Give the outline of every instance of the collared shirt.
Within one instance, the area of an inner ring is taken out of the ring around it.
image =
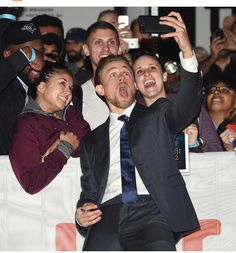
[[[122,193],[121,178],[120,155],[120,131],[124,123],[124,122],[118,120],[119,114],[114,113],[110,113],[110,125],[109,129],[110,147],[110,166],[108,180],[104,196],[102,202],[104,202]],[[137,190],[138,194],[149,194],[138,173],[137,169],[135,169],[136,182],[137,186]],[[130,115],[135,105],[135,103],[134,102],[131,106],[126,109],[122,115],[124,114],[130,117]]]
[[[121,179],[120,156],[120,131],[124,123],[122,121],[118,120],[119,114],[113,113],[110,112],[110,125],[109,129],[110,147],[110,165],[107,185],[105,191],[103,198],[102,203],[122,193]],[[192,58],[184,59],[181,51],[179,55],[180,56],[180,60],[182,67],[186,70],[190,72],[196,73],[198,70],[198,64],[194,51]],[[149,194],[136,168],[135,170],[136,182],[138,194]],[[129,117],[136,103],[134,103],[129,107],[122,113]]]
[[[24,82],[18,75],[17,78],[20,82],[25,91],[26,91],[25,104],[26,105],[29,99],[27,92],[28,92],[28,87]]]
[[[90,125],[91,130],[95,129],[97,127],[105,122],[109,116],[109,109],[105,102],[102,101],[100,97],[96,94],[96,91],[91,79],[90,79],[81,86],[83,91],[83,98],[82,113],[84,118]]]
[[[182,51],[180,51],[179,56],[181,65],[185,70],[193,73],[197,73],[198,71],[198,62],[194,51],[191,52],[193,52],[193,56],[190,58],[186,58],[188,59],[183,58],[183,56]]]

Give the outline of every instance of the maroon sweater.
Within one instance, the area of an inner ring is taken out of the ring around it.
[[[65,132],[70,131],[77,135],[80,140],[90,129],[89,125],[83,118],[82,114],[73,106],[69,106],[64,113],[63,119],[59,119],[42,113],[34,112],[26,112],[20,115],[17,120],[11,147],[9,154],[10,161],[14,172],[19,182],[26,192],[33,194],[38,192],[48,185],[60,172],[65,164],[67,163],[67,159],[63,153],[59,150],[57,148],[46,157],[42,164],[41,157],[46,151],[59,137],[60,131],[64,131]],[[79,147],[70,155],[73,157],[79,157],[80,153]]]

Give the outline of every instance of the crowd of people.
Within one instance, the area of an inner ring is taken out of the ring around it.
[[[174,250],[178,240],[200,228],[198,220],[173,154],[176,135],[184,131],[188,136],[189,152],[232,151],[236,134],[234,126],[236,122],[236,77],[234,71],[236,64],[236,16],[225,17],[223,28],[214,32],[210,37],[210,54],[203,47],[193,47],[190,42],[186,27],[187,21],[183,20],[180,13],[172,12],[160,18],[160,24],[173,27],[175,32],[160,35],[159,39],[164,40],[173,39],[180,50],[178,63],[160,57],[158,49],[154,44],[158,41],[149,34],[140,33],[138,19],[134,19],[129,26],[119,26],[118,13],[113,10],[106,10],[99,14],[97,21],[90,25],[86,30],[79,27],[72,27],[65,35],[62,21],[57,17],[46,15],[39,15],[28,21],[17,21],[18,8],[6,7],[0,9],[0,140],[0,155],[9,155],[10,161],[17,179],[26,192],[34,194],[46,187],[60,172],[70,157],[80,157],[82,173],[81,182],[82,192],[77,204],[75,219],[78,231],[86,238],[83,250]],[[130,49],[126,38],[138,38],[139,49]]]

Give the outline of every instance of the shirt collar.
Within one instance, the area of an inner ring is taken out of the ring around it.
[[[125,111],[121,114],[114,113],[110,112],[110,123],[111,125],[115,125],[118,121],[117,118],[120,116],[125,114],[126,115],[129,117],[130,117],[132,111],[135,105],[135,102],[133,102],[129,107],[125,109]]]
[[[17,77],[17,78],[20,82],[22,86],[26,92],[27,94],[28,88],[28,87],[22,79],[18,76]]]

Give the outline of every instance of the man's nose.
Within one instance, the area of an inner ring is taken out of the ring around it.
[[[214,93],[215,94],[220,94],[221,92],[221,91],[220,87],[216,87]]]
[[[123,81],[124,79],[124,74],[122,72],[119,76],[119,81]]]
[[[103,50],[108,51],[109,51],[109,44],[106,42],[104,42],[103,45]]]
[[[33,62],[30,64],[33,69],[37,71],[42,71],[43,65],[43,64]]]

